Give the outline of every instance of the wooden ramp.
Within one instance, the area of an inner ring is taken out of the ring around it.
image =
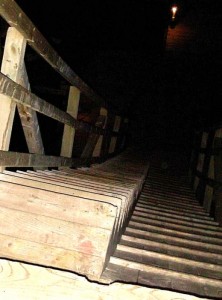
[[[113,252],[118,242],[127,222],[135,200],[141,188],[149,166],[144,160],[136,159],[128,152],[112,159],[108,162],[90,169],[77,170],[66,168],[60,170],[44,171],[11,172],[5,171],[0,176],[0,257],[77,272],[85,275],[92,280],[98,280],[110,256]]]
[[[151,164],[151,167],[142,192],[140,196],[128,225],[114,254],[111,258],[108,266],[103,274],[103,278],[105,282],[119,281],[134,283],[151,287],[166,288],[171,290],[222,299],[222,229],[198,203],[183,176],[176,174],[162,164],[162,168]]]

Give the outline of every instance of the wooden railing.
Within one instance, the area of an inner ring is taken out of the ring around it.
[[[192,154],[190,166],[190,177],[191,183],[193,187],[197,197],[200,202],[204,207],[219,223],[222,227],[222,126],[217,126],[219,127],[210,128],[203,131],[198,131],[195,133],[194,144],[194,148]]]
[[[3,171],[5,167],[31,167],[38,168],[68,166],[89,165],[93,158],[105,159],[123,149],[125,141],[128,119],[119,116],[110,114],[108,104],[99,96],[71,69],[51,46],[17,4],[12,0],[0,0],[0,15],[9,25],[5,42],[0,75],[0,92],[1,96],[0,107],[0,171]],[[57,72],[62,76],[70,87],[68,96],[67,113],[39,97],[31,92],[30,86],[24,59],[27,46],[31,46],[36,52],[40,56]],[[39,125],[38,118],[39,113],[64,124],[64,130],[61,145],[61,151],[60,156],[45,155],[44,147],[41,134],[43,128]],[[17,107],[24,133],[29,153],[22,153],[9,150],[16,106]],[[82,95],[94,103],[98,108],[98,115],[95,124],[84,122],[78,120],[78,109],[81,104],[81,97]],[[79,157],[72,157],[74,141],[76,130],[87,132],[88,138]],[[110,121],[109,118],[113,119],[113,125]]]

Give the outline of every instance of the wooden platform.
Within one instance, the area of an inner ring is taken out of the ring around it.
[[[143,161],[133,159],[130,154],[126,153],[103,164],[90,169],[75,170],[66,168],[59,171],[15,172],[6,171],[0,175],[0,257],[68,270],[83,274],[94,280],[99,280],[100,276],[119,240],[127,222],[137,195],[141,188],[149,166]]]

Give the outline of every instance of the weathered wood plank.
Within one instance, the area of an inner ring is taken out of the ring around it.
[[[27,262],[31,263],[35,263],[39,265],[53,266],[60,269],[69,270],[74,270],[81,274],[89,274],[89,276],[93,276],[96,270],[103,268],[103,260],[99,257],[89,255],[91,254],[82,253],[78,251],[61,248],[49,245],[45,243],[44,244],[15,237],[0,234],[0,256],[5,258]],[[0,293],[2,286],[2,280],[0,286]]]
[[[69,194],[62,194],[60,189],[56,189],[54,185],[55,192],[48,190],[47,183],[44,190],[40,188],[44,188],[38,182],[35,187],[31,185],[27,186],[30,181],[20,179],[20,185],[19,181],[12,177],[10,182],[6,181],[8,176],[4,175],[0,177],[0,188],[1,192],[0,197],[0,206],[17,210],[22,210],[28,212],[33,212],[46,217],[54,217],[65,221],[74,222],[81,224],[112,230],[116,213],[116,209],[114,205],[117,199],[113,198],[113,203],[103,202],[97,200],[95,195],[90,199],[86,199],[80,196],[72,196]],[[64,193],[68,191],[64,189]],[[8,201],[9,197],[11,201]],[[26,184],[26,186],[22,185]]]
[[[32,110],[32,109],[20,104],[17,104],[17,106],[22,125],[29,152],[29,153],[44,154],[44,148],[41,136],[40,129],[39,125],[36,111]],[[30,86],[24,62],[23,61],[22,69],[18,83],[19,83],[28,90],[30,91]]]
[[[184,273],[192,274],[197,276],[200,274],[204,274],[205,277],[218,279],[222,280],[222,266],[209,263],[205,261],[205,262],[196,261],[195,258],[187,259],[188,258],[176,257],[172,255],[160,253],[155,251],[151,251],[147,249],[140,249],[128,246],[122,245],[117,245],[117,248],[114,254],[114,256],[119,258],[126,259],[130,261],[138,262],[142,263],[146,265],[155,266],[160,268],[167,269]]]
[[[7,167],[57,167],[64,166],[75,167],[79,166],[84,165],[84,160],[76,158],[69,158],[53,156],[49,156],[38,154],[32,154],[16,152],[4,151],[0,150],[0,166]]]
[[[149,240],[138,238],[132,236],[126,235],[122,235],[121,240],[121,244],[140,249],[142,249],[154,251],[159,253],[163,253],[179,257],[187,258],[192,260],[206,262],[214,264],[218,264],[222,265],[222,255],[208,252],[202,251],[199,249],[191,249],[185,246],[181,247],[175,245],[171,245],[164,242],[153,241],[149,239]]]
[[[62,143],[61,150],[61,156],[70,157],[72,157],[72,153],[74,141],[75,133],[75,128],[65,125],[64,128]],[[72,86],[70,88],[68,101],[67,112],[70,115],[74,118],[77,119],[78,110],[80,97],[80,91],[76,88]]]
[[[9,28],[7,33],[2,64],[1,68],[1,72],[11,79],[16,82],[19,80],[22,69],[22,65],[24,61],[24,57],[26,46],[26,41],[23,37],[17,30],[13,28]],[[1,95],[0,108],[0,150],[8,150],[10,142],[12,129],[16,105],[9,95],[5,94]],[[4,170],[0,165],[0,172]]]
[[[1,0],[0,5],[0,14],[11,26],[16,28],[24,37],[32,48],[45,60],[60,74],[72,85],[77,87],[80,91],[96,103],[101,106],[105,101],[99,96],[79,77],[77,75],[64,61],[52,47],[43,36],[36,27],[21,9],[14,0]]]
[[[1,214],[0,223],[0,233],[6,235],[42,244],[46,244],[60,248],[78,251],[93,256],[104,256],[110,236],[110,232],[108,230],[78,223],[71,222],[46,216],[43,216],[36,213],[26,212],[19,210],[11,209],[3,207],[0,207],[0,216]]]
[[[138,281],[136,281],[140,284],[144,284],[152,286],[156,286],[164,288],[168,288],[176,290],[180,290],[184,292],[190,292],[190,288],[192,285],[192,292],[204,296],[211,295],[211,297],[216,297],[220,296],[221,288],[221,280],[211,279],[190,274],[183,274],[183,273],[159,268],[135,262],[130,262],[126,260],[112,257],[110,262],[117,265],[117,267],[127,267],[129,271],[134,270],[139,270]],[[124,280],[124,278],[121,279]]]

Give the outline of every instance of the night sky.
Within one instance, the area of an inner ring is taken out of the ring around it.
[[[59,5],[58,2],[48,1],[45,7],[45,1],[37,1],[17,0],[19,5],[62,57],[84,81],[121,113],[128,114],[133,121],[132,135],[148,140],[147,144],[190,148],[193,128],[212,124],[221,121],[219,110],[221,98],[221,59],[219,53],[222,48],[219,28],[222,23],[218,0],[213,1],[205,0],[178,0],[174,2],[165,0],[143,0],[139,1],[129,0],[110,1],[110,0],[97,1],[81,0],[65,1]],[[181,46],[174,46],[167,51],[167,30],[175,26],[175,33],[177,28],[183,28],[179,37],[174,37],[174,43],[184,35],[191,41],[191,32],[195,32],[196,36],[189,47]],[[38,75],[38,71],[30,72],[30,79],[34,86],[45,84],[54,85],[48,82],[49,76]],[[178,17],[173,25],[170,21],[170,8],[173,4],[177,4],[179,8]],[[39,61],[32,60],[30,51],[28,59],[33,66],[39,66]],[[33,77],[34,72],[38,77]]]

